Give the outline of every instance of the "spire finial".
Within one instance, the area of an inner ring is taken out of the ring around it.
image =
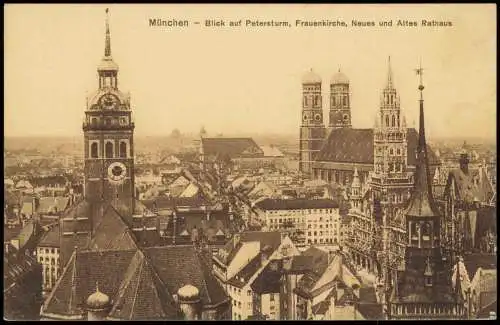
[[[420,82],[418,88],[420,90],[421,100],[423,100],[423,92],[424,88],[423,83],[423,71],[424,69],[422,67],[421,60],[420,58],[419,68],[415,69],[416,73],[416,74],[420,76]]]
[[[392,89],[393,85],[393,78],[392,74],[391,59],[389,55],[388,60],[388,82],[387,87],[388,89]]]
[[[99,289],[99,283],[97,279],[96,284],[96,292],[100,292]]]
[[[105,46],[105,56],[107,57],[111,56],[110,34],[109,27],[109,8],[106,8],[105,13],[106,11],[106,27]]]

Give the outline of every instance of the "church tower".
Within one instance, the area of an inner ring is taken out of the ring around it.
[[[121,92],[118,87],[118,66],[113,60],[111,53],[111,39],[110,35],[108,9],[106,9],[106,26],[104,55],[97,68],[98,78],[98,89],[87,101],[83,126],[84,137],[85,177],[85,199],[91,204],[105,201],[112,202],[117,209],[126,217],[130,217],[134,209],[134,162],[133,139],[134,125],[131,114],[130,97]]]
[[[346,75],[342,73],[339,68],[338,72],[333,75],[330,84],[330,100],[329,123],[329,130],[340,128],[352,128],[351,118],[350,99],[349,84],[349,80]]]
[[[373,190],[373,199],[380,202],[383,213],[390,218],[394,216],[402,207],[409,197],[409,191],[412,185],[411,173],[408,171],[407,158],[407,130],[405,118],[400,107],[400,100],[393,83],[393,78],[390,59],[389,56],[388,67],[388,73],[387,84],[382,93],[379,111],[376,118],[374,132],[374,168],[373,175],[371,179],[371,186]]]
[[[312,163],[323,144],[325,137],[325,128],[323,120],[322,97],[321,89],[322,81],[320,77],[310,69],[303,77],[302,82],[303,97],[302,100],[302,119],[300,131],[300,138],[299,149],[300,153],[299,170],[304,176],[312,177]]]

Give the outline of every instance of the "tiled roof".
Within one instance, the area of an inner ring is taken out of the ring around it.
[[[452,169],[449,174],[449,178],[446,186],[445,193],[449,193],[449,187],[452,180],[455,182],[455,194],[458,199],[470,203],[474,202],[476,200],[480,202],[490,202],[495,192],[495,190],[485,174],[476,184],[474,180],[479,178],[478,173],[481,171],[475,170],[471,170],[466,174],[460,169]]]
[[[175,207],[197,207],[206,206],[209,202],[202,197],[196,196],[194,197],[175,197],[177,198],[169,197],[160,197],[152,199],[146,200],[141,201],[147,208],[151,210],[158,209],[171,209]]]
[[[464,263],[468,274],[471,279],[475,276],[476,273],[479,268],[486,269],[497,269],[497,255],[493,254],[469,254],[464,256]]]
[[[35,187],[46,186],[52,185],[52,186],[56,185],[60,186],[64,186],[67,184],[68,180],[65,176],[49,176],[45,177],[34,177],[29,180],[31,184]]]
[[[4,269],[4,293],[9,287],[11,285],[18,282],[21,279],[30,273],[35,268],[39,266],[36,259],[19,251],[12,245],[9,244],[8,251],[6,252],[4,247],[3,267]]]
[[[227,158],[250,157],[262,157],[264,154],[263,150],[256,144],[252,138],[202,138],[203,154],[209,156],[217,156],[221,158]]]
[[[42,214],[55,213],[64,211],[67,207],[69,202],[69,197],[41,197],[39,201],[39,205],[37,211],[38,213]]]
[[[175,302],[162,283],[160,279],[142,252],[138,250],[132,259],[128,267],[125,271],[124,279],[120,286],[116,297],[116,301],[110,312],[110,317],[115,319],[126,320],[137,320],[177,318],[177,310]]]
[[[236,274],[230,279],[229,278],[228,284],[241,288],[246,285],[252,276],[261,268],[262,264],[262,255],[263,254],[259,253],[247,264]]]
[[[144,251],[151,261],[155,269],[170,293],[175,294],[183,285],[190,284],[197,287],[200,291],[200,297],[204,305],[213,305],[218,304],[228,299],[223,289],[219,284],[199,255],[192,246],[167,246],[165,247],[157,247],[145,248]]]
[[[373,129],[340,128],[332,130],[317,157],[315,161],[325,161],[351,163],[372,164],[374,163]],[[418,133],[414,128],[409,128],[407,135],[408,142],[407,153],[408,165],[412,166],[416,166],[416,150],[418,142]],[[429,158],[429,165],[439,164],[439,160],[429,146],[427,146]]]
[[[269,245],[269,251],[274,251],[278,248],[281,243],[281,233],[277,232],[273,232],[251,231],[248,231],[241,233],[241,242],[249,242],[256,241],[260,242],[261,249]]]
[[[200,291],[200,296],[204,306],[214,305],[227,301],[227,297],[223,289],[212,275],[210,270],[192,246],[168,246],[134,250],[76,251],[72,256],[60,279],[43,306],[42,312],[46,314],[67,315],[81,315],[85,312],[84,308],[87,297],[95,291],[97,284],[100,291],[108,295],[113,304],[109,317],[114,319],[131,320],[143,320],[174,319],[178,318],[178,311],[172,295],[177,293],[178,289],[187,284],[195,285]]]
[[[280,293],[281,283],[281,278],[282,260],[274,260],[269,262],[269,263],[253,282],[251,285],[253,291],[259,294]]]
[[[239,240],[237,242],[236,237],[233,236],[232,240],[228,241],[225,246],[221,249],[225,252],[222,256],[218,253],[217,254],[218,259],[222,261],[227,265],[230,263],[243,245],[242,243],[247,242],[259,242],[261,250],[268,245],[269,250],[274,251],[278,248],[281,243],[281,234],[278,232],[249,231],[248,231],[243,232],[234,236],[239,236]]]
[[[4,224],[4,242],[10,242],[10,240],[15,239],[20,233],[22,229],[22,225],[8,226]]]
[[[311,268],[312,270],[306,273],[298,282],[296,290],[305,294],[308,295],[313,288],[321,277],[328,266],[328,253],[315,247],[312,247],[301,253],[304,256],[311,256],[312,258]]]
[[[92,239],[89,245],[89,249],[94,250],[125,250],[136,249],[138,248],[134,237],[126,224],[120,215],[112,205],[108,204],[105,208],[103,216],[99,224],[97,225],[94,233],[95,235]]]
[[[43,236],[38,245],[38,247],[60,247],[60,230],[59,223],[57,223],[47,231]]]
[[[328,199],[292,199],[288,200],[267,198],[255,204],[257,207],[263,210],[290,210],[301,209],[317,209],[338,208],[339,206],[338,202],[334,200]]]

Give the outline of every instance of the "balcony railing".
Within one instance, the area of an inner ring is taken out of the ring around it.
[[[83,122],[82,127],[84,131],[93,130],[128,130],[136,128],[134,122],[125,125],[117,124],[94,123],[89,123]]]

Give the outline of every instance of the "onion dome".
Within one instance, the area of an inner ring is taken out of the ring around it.
[[[302,83],[305,84],[310,84],[321,83],[322,81],[320,76],[314,72],[312,68],[304,74],[302,78]]]
[[[87,302],[87,307],[94,310],[106,309],[110,304],[110,300],[109,296],[105,294],[100,291],[99,290],[98,286],[96,286],[96,292],[95,292],[88,297]]]
[[[339,68],[338,72],[333,75],[331,79],[331,84],[349,84],[349,80],[345,74],[340,71],[340,69]]]
[[[188,284],[180,288],[177,293],[179,300],[183,302],[195,302],[199,301],[200,297],[200,294],[199,289],[192,285]]]

